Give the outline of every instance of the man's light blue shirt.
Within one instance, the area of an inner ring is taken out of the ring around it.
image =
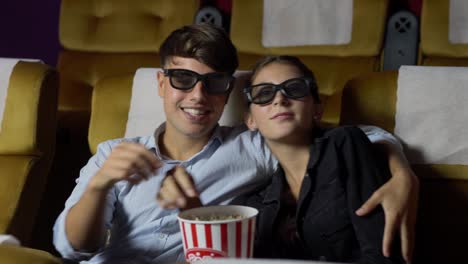
[[[228,204],[234,197],[253,190],[266,183],[275,170],[277,163],[258,132],[247,131],[243,128],[217,127],[212,137],[202,150],[186,161],[172,160],[162,155],[158,147],[157,140],[166,127],[163,123],[155,132],[153,136],[110,140],[100,144],[96,153],[81,171],[75,188],[66,203],[65,208],[56,221],[54,228],[54,245],[64,258],[79,260],[85,263],[154,263],[183,262],[184,258],[180,232],[177,217],[178,210],[162,210],[156,202],[156,196],[166,172],[178,165],[183,166],[193,177],[197,190],[204,205]],[[77,203],[84,192],[90,179],[94,176],[111,153],[112,149],[123,141],[140,143],[150,150],[163,162],[163,166],[147,180],[135,185],[123,181],[116,184],[107,195],[104,218],[106,227],[112,231],[108,245],[92,253],[80,252],[73,249],[65,232],[65,218],[69,210]],[[398,145],[398,141],[390,134],[376,127],[363,128],[371,141],[385,141]]]

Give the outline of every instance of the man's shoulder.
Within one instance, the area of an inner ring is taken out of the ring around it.
[[[225,126],[221,126],[218,128],[219,134],[223,140],[224,141],[230,141],[239,139],[241,137],[251,137],[256,134],[255,133],[247,129],[248,128],[244,125],[233,126],[235,127]]]
[[[103,151],[109,151],[111,150],[118,145],[123,142],[127,142],[138,143],[147,146],[148,148],[150,144],[153,136],[138,136],[140,137],[125,138],[121,138],[111,139],[101,142],[98,146],[98,152]]]

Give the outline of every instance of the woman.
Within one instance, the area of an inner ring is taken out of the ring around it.
[[[315,124],[321,115],[320,102],[313,73],[296,57],[286,56],[265,57],[258,62],[251,78],[251,85],[244,90],[249,102],[249,112],[246,118],[246,123],[249,129],[259,131],[278,160],[280,165],[269,185],[262,190],[236,199],[235,203],[242,203],[259,209],[259,215],[257,219],[257,235],[254,253],[258,257],[270,257],[293,258],[369,263],[386,263],[401,262],[400,258],[395,258],[398,254],[392,253],[394,260],[382,256],[381,248],[384,226],[384,214],[381,208],[367,217],[359,217],[354,212],[387,180],[381,177],[388,174],[380,160],[376,160],[376,154],[366,136],[360,129],[353,127],[341,127],[333,129],[320,129]]]

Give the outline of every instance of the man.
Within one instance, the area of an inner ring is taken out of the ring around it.
[[[274,170],[276,163],[259,134],[249,132],[242,128],[219,127],[217,123],[222,113],[233,85],[232,75],[238,65],[236,50],[224,31],[209,25],[191,25],[176,30],[165,40],[160,49],[161,62],[164,72],[158,73],[159,94],[163,99],[167,121],[158,128],[153,136],[112,140],[100,144],[97,152],[82,170],[76,186],[54,226],[54,243],[58,251],[66,258],[77,260],[89,259],[89,263],[161,263],[183,261],[182,245],[175,210],[166,210],[158,206],[155,200],[162,181],[166,174],[172,175],[177,166],[185,169],[193,178],[196,188],[184,189],[189,196],[199,195],[204,205],[229,203],[236,196],[250,191],[267,181]],[[368,202],[361,213],[365,213],[381,202],[388,217],[389,234],[393,234],[393,230],[399,223],[399,215],[409,213],[413,216],[414,210],[408,209],[411,189],[417,188],[413,174],[395,150],[388,157],[394,176]],[[374,132],[373,136],[378,140],[389,136],[382,132]],[[175,203],[182,207],[186,205],[186,199],[178,199]]]

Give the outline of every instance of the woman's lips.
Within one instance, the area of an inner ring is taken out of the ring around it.
[[[289,119],[293,118],[294,114],[290,112],[281,112],[283,113],[278,113],[274,115],[269,119],[273,120],[282,120]]]

